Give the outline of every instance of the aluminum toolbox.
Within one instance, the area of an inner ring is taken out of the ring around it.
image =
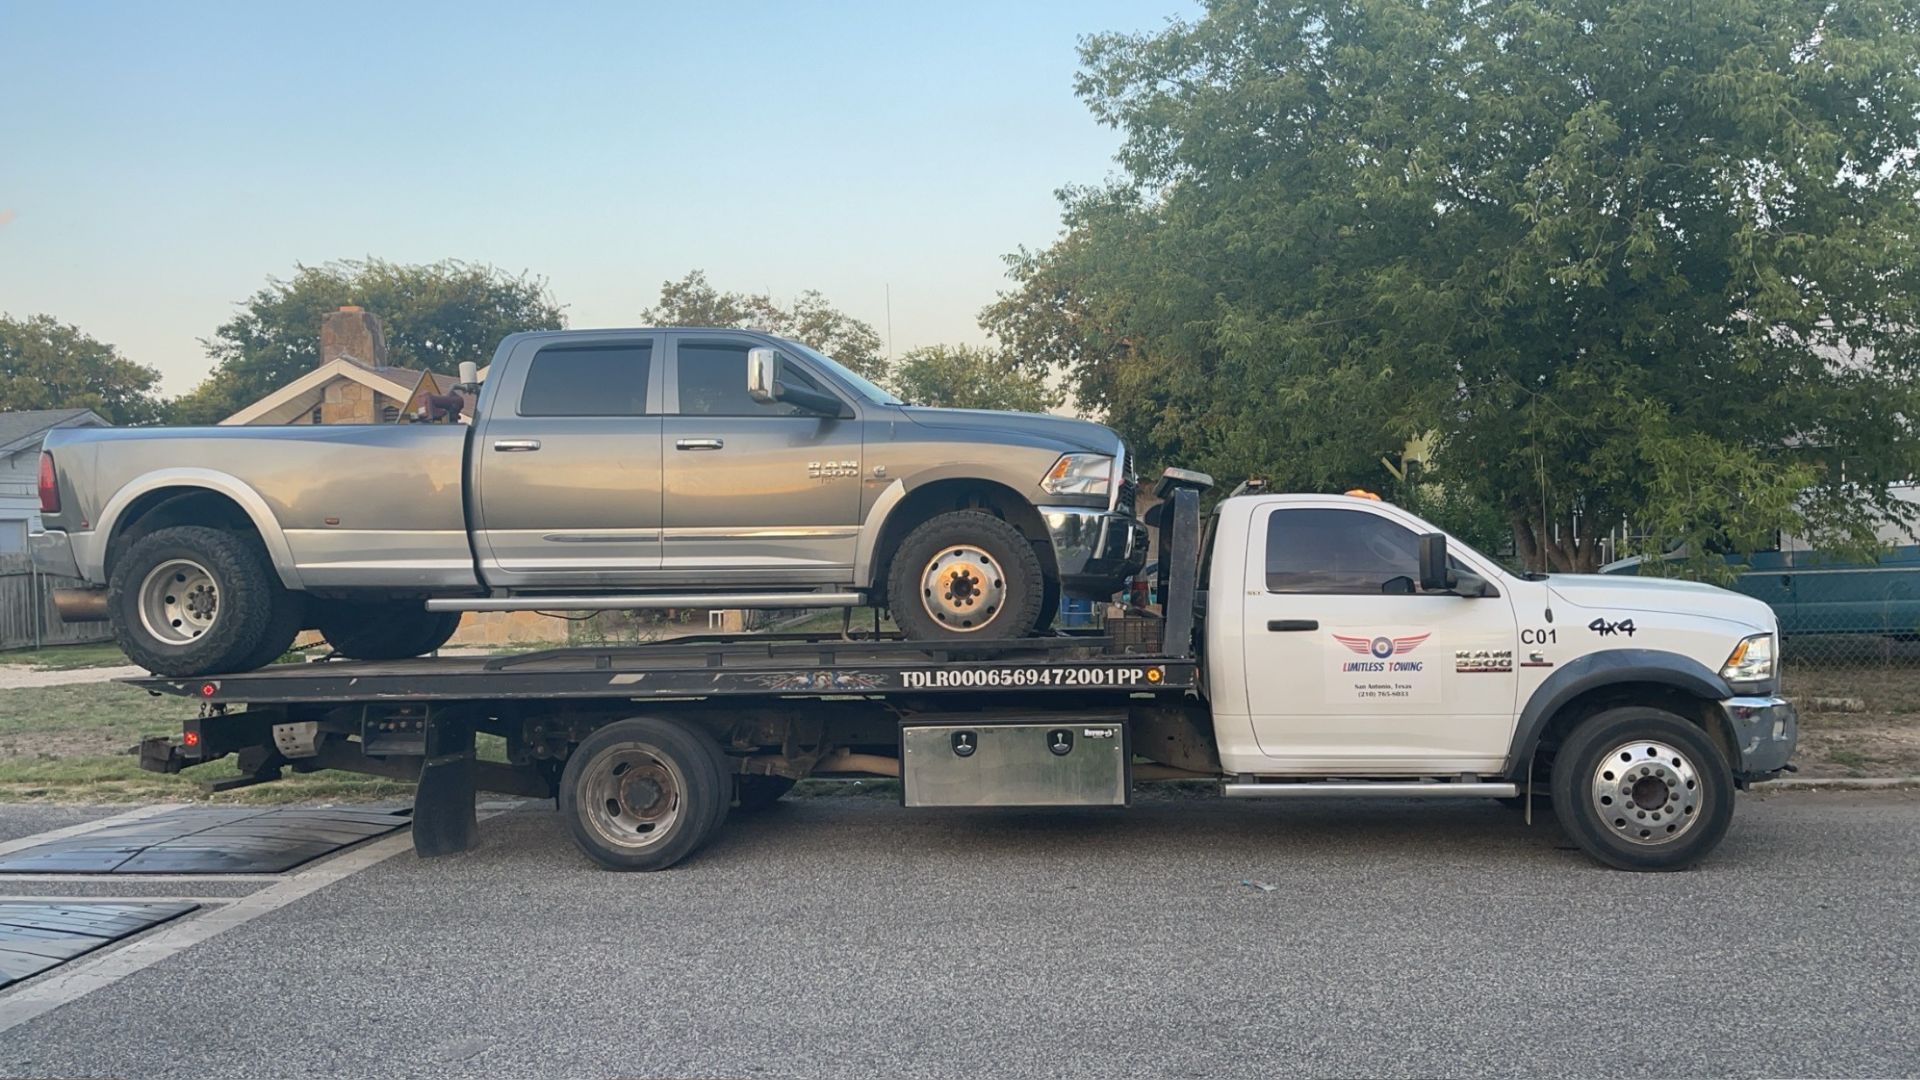
[[[1126,724],[1113,717],[1073,723],[1070,716],[1041,721],[1015,722],[904,724],[899,731],[903,805],[925,807],[1126,806],[1130,795],[1129,750]]]

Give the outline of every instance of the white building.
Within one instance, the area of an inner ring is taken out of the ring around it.
[[[47,433],[55,428],[109,426],[105,420],[88,408],[0,412],[0,555],[24,553],[28,533],[39,529],[38,467],[42,443]]]

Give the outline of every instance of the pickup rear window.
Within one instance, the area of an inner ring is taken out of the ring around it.
[[[617,345],[551,346],[539,350],[532,359],[521,395],[518,412],[523,416],[632,416],[645,414],[652,351],[650,342]]]

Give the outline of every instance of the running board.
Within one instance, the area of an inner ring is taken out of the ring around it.
[[[1221,792],[1224,797],[1239,798],[1329,797],[1518,797],[1518,787],[1515,783],[1484,782],[1386,781],[1318,782],[1307,781],[1263,783],[1231,782],[1222,784]]]
[[[818,593],[719,593],[564,596],[518,596],[503,598],[440,598],[426,600],[426,610],[434,612],[568,611],[635,610],[669,608],[752,609],[839,607],[857,606],[865,602],[865,594],[854,592]]]

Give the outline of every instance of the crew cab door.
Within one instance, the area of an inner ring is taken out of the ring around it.
[[[1252,514],[1246,546],[1244,664],[1251,721],[1260,750],[1286,769],[1323,774],[1423,774],[1494,770],[1504,759],[1514,718],[1516,622],[1509,596],[1468,597],[1420,591],[1418,520],[1391,509],[1294,503]],[[1494,580],[1494,568],[1466,562],[1460,553],[1452,558],[1456,567]]]
[[[842,399],[842,415],[823,416],[784,402],[761,403],[748,394],[747,351],[767,342],[705,334],[671,334],[667,389],[670,405],[663,432],[663,576],[672,580],[771,586],[850,583],[860,522],[862,429],[857,407],[791,353],[785,355],[783,381]]]
[[[661,441],[659,335],[626,333],[525,341],[489,380],[496,379],[472,447],[476,549],[488,585],[525,588],[623,586],[643,583],[658,570],[661,557]]]

